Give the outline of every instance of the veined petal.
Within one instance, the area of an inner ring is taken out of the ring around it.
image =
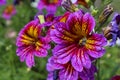
[[[41,49],[35,52],[35,56],[40,57],[46,57],[48,53],[46,49],[39,48]]]
[[[95,21],[91,14],[87,13],[83,15],[85,16],[82,17],[82,34],[86,36],[91,32],[92,32],[93,28],[94,30],[95,25]]]
[[[75,47],[75,44],[71,45],[56,45],[53,50],[53,55],[62,55],[60,54],[70,50],[71,49]]]
[[[56,24],[55,25],[55,29],[52,29],[50,33],[51,37],[52,40],[58,44],[59,44],[63,43],[61,44],[66,43],[73,43],[74,41],[73,37],[74,38],[76,38],[76,36],[72,34],[68,31],[67,32],[65,23],[58,23]]]
[[[72,58],[71,61],[72,65],[75,69],[76,70],[80,72],[83,70],[83,66],[82,62],[80,58],[81,52],[80,54],[79,48],[77,51],[77,49],[73,52],[75,53]],[[83,54],[82,53],[82,55],[83,55]]]
[[[29,53],[31,50],[32,52],[32,47],[30,46],[23,46],[25,47],[22,46],[20,47],[18,47],[17,52],[17,56],[20,56],[20,61],[23,62]]]
[[[93,65],[92,64],[90,69],[83,68],[85,69],[83,71],[79,73],[80,78],[83,80],[94,80],[94,75],[96,71],[97,73],[97,70],[95,66]]]
[[[91,61],[88,55],[84,49],[83,53],[84,52],[82,56],[82,52],[80,58],[82,61],[83,66],[88,69],[91,67]]]
[[[66,12],[62,17],[60,17],[59,21],[62,22],[64,22],[65,23],[68,18],[70,14],[70,12]]]
[[[86,44],[96,45],[97,46],[101,47],[106,45],[107,44],[107,40],[106,39],[103,35],[94,33],[95,34],[93,34],[89,37],[88,38],[86,42]]]
[[[57,62],[63,64],[68,63],[66,62],[70,61],[71,58],[74,53],[75,48],[76,49],[75,45],[63,46],[58,45],[54,48],[53,52],[54,56],[58,57],[57,58]]]
[[[35,66],[34,57],[35,56],[31,53],[32,54],[28,54],[26,58],[26,62],[27,66],[31,68],[33,66]]]
[[[65,24],[66,23],[58,22],[59,23],[55,24],[55,27],[57,31],[58,31],[65,36],[69,38],[74,39],[78,38],[78,37],[70,32],[67,28]]]
[[[72,39],[68,37],[67,37],[56,30],[54,29],[55,30],[51,30],[50,35],[51,35],[51,39],[56,43],[59,44],[63,44],[64,43],[65,44],[73,42],[73,39]]]
[[[102,57],[105,53],[106,52],[104,48],[103,49],[98,51],[90,50],[88,49],[87,51],[90,56],[94,58],[98,58]]]
[[[70,32],[71,30],[71,33],[79,35],[82,35],[81,30],[81,28],[82,24],[81,26],[82,22],[81,24],[83,14],[81,10],[78,11],[74,13],[71,13],[70,16],[69,15],[67,22],[66,20],[67,26],[67,28]]]
[[[56,62],[57,58],[58,57],[53,56],[49,58],[48,61],[46,68],[48,71],[53,71],[57,69],[62,69],[63,68],[63,64],[60,64]]]

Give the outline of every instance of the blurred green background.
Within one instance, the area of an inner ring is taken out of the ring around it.
[[[1,17],[2,13],[5,8],[5,6],[0,6],[0,80],[46,80],[47,75],[46,66],[47,60],[49,56],[45,58],[39,58],[35,57],[36,66],[32,68],[31,69],[27,68],[26,64],[24,62],[22,63],[20,62],[19,57],[16,56],[16,48],[17,48],[15,44],[17,35],[21,29],[26,24],[30,21],[34,19],[35,14],[38,12],[36,8],[31,7],[30,3],[25,0],[22,1],[24,2],[20,5],[17,5],[15,6],[17,10],[17,14],[12,17],[10,21],[7,21]],[[111,77],[115,75],[120,75],[120,46],[117,45],[113,47],[106,47],[106,53],[102,58],[98,60],[99,62],[99,74],[100,75],[96,74],[96,80],[110,80]],[[97,5],[99,2],[99,0],[96,0],[98,1],[97,3],[96,1],[97,9],[103,10],[106,4],[107,4],[112,1],[112,3],[111,3],[114,8],[115,11],[120,12],[120,0],[100,0],[104,2],[104,4]],[[8,0],[8,3],[6,4],[12,4],[13,2],[12,0]],[[58,9],[57,15],[60,14],[64,14],[59,10]],[[111,16],[108,21],[108,23],[111,19]],[[105,24],[104,26],[106,26]]]

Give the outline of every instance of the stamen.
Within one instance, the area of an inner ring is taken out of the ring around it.
[[[85,36],[84,38],[83,38],[79,40],[79,44],[80,46],[84,46],[86,44],[86,40],[87,40]]]

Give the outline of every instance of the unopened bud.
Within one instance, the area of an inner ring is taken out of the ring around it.
[[[103,11],[100,15],[99,18],[99,23],[104,24],[112,13],[113,11],[113,7],[111,7],[110,3]]]
[[[67,11],[74,12],[78,10],[78,8],[70,1],[72,0],[63,0],[62,5]]]
[[[112,30],[112,25],[110,23],[110,25],[102,29],[103,31],[104,36],[108,39],[106,40],[108,40],[112,39],[111,28]]]

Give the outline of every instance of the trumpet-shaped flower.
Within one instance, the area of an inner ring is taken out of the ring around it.
[[[92,65],[90,69],[83,68],[85,69],[81,72],[76,71],[72,65],[71,66],[71,62],[65,63],[67,64],[62,64],[56,63],[56,57],[51,57],[48,62],[47,65],[47,69],[49,72],[47,80],[58,80],[56,79],[63,80],[79,80],[77,79],[84,80],[94,80],[94,74],[96,71],[96,70],[95,66]]]
[[[17,48],[18,46],[16,53],[17,51],[17,56],[20,56],[20,61],[22,62],[26,60],[26,63],[28,67],[31,67],[35,65],[34,58],[34,56],[41,57],[46,57],[47,55],[47,51],[50,47],[48,43],[50,42],[48,41],[47,37],[42,37],[41,34],[42,27],[41,24],[39,24],[38,20],[34,20],[34,21],[29,22],[20,32],[17,39],[17,44],[16,42]]]
[[[92,30],[93,30],[95,26],[95,22],[93,17],[88,13],[83,14],[83,11],[82,13],[81,10],[70,14],[65,22],[59,22],[54,25],[55,27],[55,28],[51,30],[50,35],[51,33],[51,38],[57,45],[53,50],[53,56],[56,56],[57,58],[57,60],[56,60],[58,63],[65,64],[70,61],[75,70],[79,71],[80,72],[85,68],[89,69],[91,66],[91,57],[95,59],[103,56],[105,52],[105,49],[103,48],[106,44],[107,42],[106,38],[102,35],[101,34],[93,33]]]
[[[16,14],[16,10],[14,6],[15,5],[8,5],[3,12],[2,17],[6,19],[7,20],[9,20],[12,16]]]
[[[0,0],[0,6],[3,5],[5,5],[6,4],[6,0]]]
[[[36,7],[40,10],[42,10],[44,7],[48,12],[52,13],[55,13],[57,8],[57,7],[61,5],[62,0],[40,0],[38,4],[38,7]]]

